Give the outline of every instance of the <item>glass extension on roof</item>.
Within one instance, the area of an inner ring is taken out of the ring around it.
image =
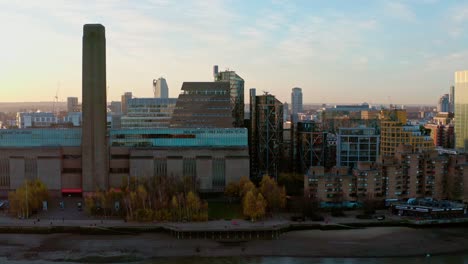
[[[31,147],[60,146],[80,146],[81,142],[81,129],[77,128],[75,129],[16,129],[0,130],[0,147]]]
[[[116,129],[110,130],[110,146],[157,147],[248,147],[247,129],[243,128],[162,128],[160,129]]]

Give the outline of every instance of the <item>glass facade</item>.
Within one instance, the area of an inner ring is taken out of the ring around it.
[[[455,130],[455,139],[456,149],[465,152],[468,150],[468,71],[459,71],[455,73]]]
[[[127,100],[127,115],[121,118],[121,128],[148,128],[169,127],[170,121],[176,105],[177,98],[135,98]]]
[[[243,128],[193,129],[189,128],[185,129],[181,128],[168,128],[166,129],[128,129],[110,130],[110,146],[117,146],[140,147],[248,147],[248,140],[247,129]]]
[[[244,127],[244,80],[238,75],[233,71],[225,71],[223,72],[219,72],[215,77],[215,81],[229,81],[230,85],[230,100],[232,112],[232,116],[235,121],[235,127]]]
[[[0,130],[0,147],[35,147],[58,146],[81,146],[81,129],[24,129],[4,130]]]
[[[355,168],[357,163],[364,161],[375,162],[379,155],[379,137],[374,128],[340,128],[337,138],[337,164],[340,166],[345,166]]]
[[[248,138],[247,129],[243,128],[196,129],[162,128],[160,129],[112,129],[108,130],[109,134],[110,146],[143,147],[213,147],[217,148],[228,147],[248,147]],[[81,128],[72,128],[70,129],[28,129],[0,130],[0,147],[18,147],[77,146],[81,145]]]

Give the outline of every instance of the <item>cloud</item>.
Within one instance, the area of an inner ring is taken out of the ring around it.
[[[365,41],[364,34],[377,28],[377,22],[373,19],[343,18],[338,19],[326,15],[309,17],[289,26],[288,31],[283,40],[279,42],[278,47],[279,53],[283,58],[287,58],[292,62],[312,59],[324,61],[337,61],[345,58],[348,52],[356,53],[355,49],[361,48]],[[362,63],[362,57],[356,61]]]
[[[390,16],[401,20],[408,21],[414,21],[416,20],[416,16],[414,12],[406,5],[400,2],[395,2],[397,1],[390,0],[385,3],[384,7],[385,11],[384,12]]]

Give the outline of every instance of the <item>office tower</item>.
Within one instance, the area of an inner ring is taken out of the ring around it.
[[[83,28],[82,79],[83,120],[82,141],[82,187],[84,192],[91,192],[108,189],[108,178],[109,158],[107,137],[107,122],[106,81],[106,52],[105,29],[103,25],[99,24],[85,24]]]
[[[227,70],[222,72],[218,72],[218,68],[215,64],[213,71],[215,82],[229,82],[230,90],[230,100],[232,115],[234,119],[234,127],[244,127],[244,80],[234,71]]]
[[[455,97],[454,95],[455,103],[455,139],[456,149],[465,152],[468,150],[468,70],[464,71],[459,71],[455,72]]]
[[[157,79],[153,79],[153,86],[154,98],[168,98],[168,86],[166,80],[163,78],[161,77]]]
[[[173,114],[170,124],[171,127],[202,128],[232,128],[234,124],[234,119],[232,115],[230,100],[230,82],[184,82],[182,86],[182,92],[179,96]]]
[[[369,162],[376,162],[379,156],[379,141],[380,137],[375,128],[358,127],[354,128],[339,128],[339,131],[337,135],[337,152],[336,154],[338,166],[344,166],[352,168],[357,168],[357,163],[366,161]]]
[[[292,89],[291,97],[292,111],[292,120],[293,122],[297,122],[298,120],[298,113],[304,112],[303,111],[303,100],[302,89],[298,87],[296,87]]]
[[[76,97],[67,97],[67,110],[69,113],[72,112],[79,112],[78,103],[78,98]]]
[[[126,115],[128,110],[127,107],[127,101],[130,99],[132,99],[132,93],[130,92],[125,92],[121,97],[121,108],[122,114]]]
[[[439,99],[437,107],[437,111],[440,112],[449,112],[450,110],[450,103],[449,94],[443,94]]]
[[[449,107],[449,112],[454,112],[455,105],[454,100],[455,88],[454,86],[450,86],[449,101],[450,109]]]
[[[121,128],[169,128],[171,118],[177,102],[177,98],[134,98],[127,101],[127,115],[121,118]]]
[[[283,106],[281,102],[276,99],[274,95],[266,93],[264,95],[256,96],[256,91],[253,87],[250,91],[251,125],[250,124],[251,170],[251,178],[258,181],[263,175],[267,174],[277,179],[279,166],[281,161],[281,147],[283,143]]]

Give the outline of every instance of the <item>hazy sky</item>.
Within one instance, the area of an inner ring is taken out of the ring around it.
[[[86,23],[101,23],[106,27],[108,100],[119,100],[124,91],[132,91],[136,97],[152,97],[152,79],[162,76],[167,79],[171,97],[178,97],[182,81],[212,81],[212,65],[218,64],[221,70],[228,68],[234,70],[245,79],[246,103],[249,88],[254,87],[275,94],[280,100],[290,102],[291,89],[296,86],[303,88],[304,102],[395,103],[435,103],[440,95],[448,92],[448,88],[453,82],[454,71],[468,68],[468,2],[443,0],[385,1],[264,0],[247,1],[237,0],[210,0],[85,1],[22,1],[0,0],[0,101],[52,101],[58,88],[59,100],[64,102],[67,96],[81,96],[81,56],[82,26]]]

